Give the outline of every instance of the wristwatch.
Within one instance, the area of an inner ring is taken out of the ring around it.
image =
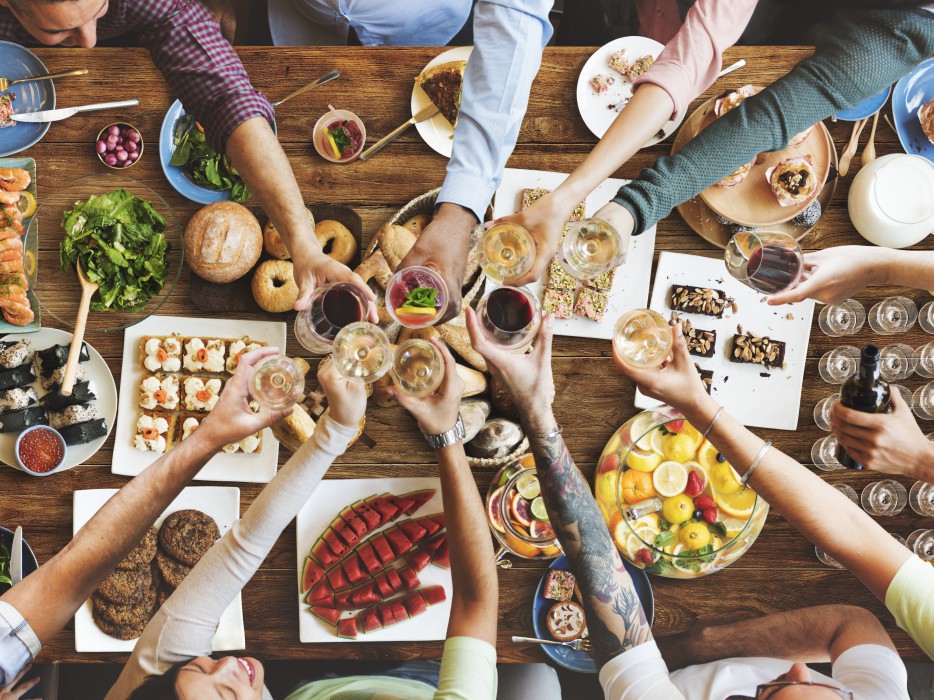
[[[422,430],[422,433],[429,445],[433,449],[441,449],[453,445],[467,437],[464,424],[461,416],[459,413],[454,427],[444,432],[437,434],[429,434]]]

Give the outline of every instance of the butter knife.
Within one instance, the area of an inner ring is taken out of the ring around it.
[[[10,569],[12,586],[16,584],[22,580],[22,526],[17,526],[15,530],[12,544]]]
[[[59,121],[70,117],[80,112],[83,112],[139,106],[139,99],[101,103],[65,108],[18,114],[14,113],[10,117],[14,122],[39,123]]]
[[[430,118],[439,112],[439,108],[432,103],[417,113],[411,118],[378,141],[360,155],[359,160],[365,161],[377,153],[403,133],[411,126]]]
[[[329,72],[306,85],[296,90],[277,102],[272,103],[273,108],[278,107],[287,101],[316,87],[337,78],[341,75],[339,71],[335,70]]]

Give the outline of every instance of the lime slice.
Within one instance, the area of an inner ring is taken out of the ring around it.
[[[515,466],[510,466],[504,470],[499,480],[498,485],[502,486],[506,484],[516,472],[519,467]]]
[[[532,500],[531,507],[531,513],[536,520],[543,521],[548,521],[549,517],[542,497],[538,496]]]
[[[516,483],[516,487],[521,496],[527,500],[531,501],[539,496],[541,492],[540,485],[537,477],[534,473],[530,472],[524,474],[519,477]]]
[[[688,473],[684,466],[681,463],[673,461],[666,461],[659,465],[652,474],[653,484],[657,493],[663,497],[668,498],[682,493],[687,485]]]

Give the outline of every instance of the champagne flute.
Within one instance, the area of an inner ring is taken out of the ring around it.
[[[815,442],[811,450],[811,459],[814,465],[819,469],[823,471],[834,471],[844,469],[843,465],[838,461],[836,455],[837,441],[835,435],[828,435]]]
[[[397,271],[387,282],[385,296],[387,309],[391,317],[403,326],[417,328],[433,325],[440,320],[448,306],[449,298],[447,286],[442,276],[434,269],[422,266],[412,266]]]
[[[671,330],[665,318],[659,313],[649,309],[636,309],[626,313],[618,319],[615,327],[613,345],[616,353],[622,361],[631,366],[646,369],[659,366],[669,355],[672,344]]]
[[[524,287],[515,287],[503,286],[495,289],[478,304],[477,311],[484,334],[494,342],[505,349],[513,350],[526,347],[531,343],[538,331],[541,321],[541,310],[537,297]]]
[[[413,338],[400,344],[394,352],[390,372],[395,386],[405,393],[415,397],[424,397],[433,394],[441,384],[445,373],[444,359],[439,350],[430,342],[417,338]]]
[[[264,358],[254,368],[250,384],[250,393],[253,399],[262,406],[270,410],[283,410],[295,404],[303,398],[305,385],[304,373],[296,361],[284,355],[280,354]]]
[[[934,334],[934,301],[931,301],[924,304],[919,313],[918,321],[924,331],[929,334]]]
[[[911,401],[909,403],[918,417],[925,420],[934,420],[934,382],[930,382],[915,391]]]
[[[804,269],[802,252],[794,238],[787,234],[771,232],[742,232],[734,235],[728,243],[725,253],[725,263],[728,270],[734,278],[755,290],[765,294],[769,294],[784,291],[796,285],[803,277]]]
[[[520,277],[531,269],[537,253],[537,246],[530,232],[523,227],[513,223],[505,222],[495,225],[484,231],[479,242],[480,265],[486,275],[495,282],[499,283]]]
[[[330,351],[335,337],[341,328],[351,323],[366,320],[368,301],[364,293],[357,285],[347,282],[339,282],[316,288],[311,297],[309,308],[297,314],[294,327],[296,338],[305,349],[314,354],[325,354]]]
[[[830,413],[832,408],[835,403],[839,402],[840,398],[840,394],[836,393],[821,400],[815,407],[813,415],[816,426],[825,432],[829,432],[830,428]]]
[[[367,383],[373,383],[386,374],[392,362],[392,353],[389,339],[385,332],[374,324],[364,321],[349,324],[340,330],[334,340],[331,356],[341,374],[347,378]]]
[[[921,481],[916,481],[909,490],[909,504],[912,510],[920,515],[934,517],[934,484],[928,483]]]
[[[916,349],[915,354],[919,363],[916,369],[917,374],[922,377],[929,378],[934,378],[934,341],[932,341]]]
[[[591,218],[575,223],[566,233],[559,251],[559,262],[567,273],[576,279],[587,280],[594,279],[618,266],[625,257],[627,251],[623,244],[622,238],[615,228],[600,218]]]

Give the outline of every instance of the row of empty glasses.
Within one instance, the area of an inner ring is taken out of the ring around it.
[[[819,469],[823,471],[834,471],[846,469],[837,459],[836,454],[837,441],[835,435],[828,435],[817,440],[812,447],[811,452],[811,462]],[[934,431],[926,436],[929,441],[934,442]],[[830,428],[822,428],[827,431]],[[827,419],[822,417],[822,421]],[[819,427],[823,424],[818,423]]]
[[[855,334],[861,330],[867,319],[872,330],[881,335],[891,335],[907,332],[917,321],[925,332],[934,334],[934,302],[928,302],[919,310],[915,303],[907,297],[893,296],[874,304],[870,309],[868,315],[863,305],[855,299],[848,299],[836,304],[829,304],[823,307],[818,318],[820,329],[831,338]]]
[[[905,343],[897,343],[884,346],[880,352],[880,371],[882,378],[889,382],[905,380],[916,373],[923,378],[934,378],[934,340],[915,349]],[[856,371],[861,351],[855,346],[845,345],[836,348],[824,354],[819,363],[819,373],[824,381],[831,384],[841,384]]]

